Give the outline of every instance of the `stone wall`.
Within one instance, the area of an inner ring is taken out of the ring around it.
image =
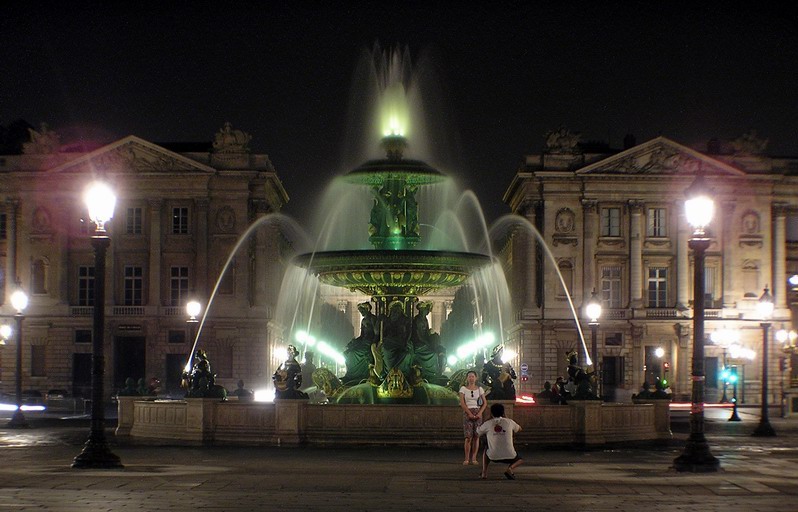
[[[134,397],[120,397],[117,436],[147,442],[185,444],[260,445],[419,445],[453,447],[462,445],[462,414],[458,406],[405,405],[320,405],[292,400],[284,400],[273,403],[239,402],[234,399],[222,402],[217,399],[155,400],[140,400]],[[505,401],[506,416],[514,419],[524,428],[516,437],[518,445],[593,445],[637,441],[666,441],[671,438],[668,400],[641,404],[605,404],[595,401],[573,401],[568,405],[522,405]]]

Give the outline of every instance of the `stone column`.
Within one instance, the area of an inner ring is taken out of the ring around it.
[[[207,282],[208,278],[208,242],[209,232],[208,228],[209,202],[209,198],[199,198],[195,200],[196,212],[196,227],[194,239],[196,248],[194,292],[198,297],[205,297],[209,295]]]
[[[736,245],[733,215],[736,205],[733,201],[725,201],[721,204],[722,220],[722,234],[723,238],[722,257],[723,287],[722,294],[723,308],[735,308],[735,303],[734,296],[735,288],[734,284],[735,280]]]
[[[11,293],[15,290],[16,286],[19,281],[17,274],[16,257],[18,233],[17,232],[17,219],[19,208],[19,199],[6,199],[7,225],[7,245],[5,291],[5,304],[9,303]]]
[[[773,224],[773,246],[772,285],[775,309],[779,310],[783,310],[787,308],[786,294],[787,294],[786,283],[786,225],[787,205],[783,203],[777,203],[772,206]]]
[[[596,278],[597,269],[595,256],[596,250],[598,228],[597,201],[594,200],[582,199],[583,213],[584,238],[583,251],[583,303],[589,301],[592,290],[598,288]]]
[[[689,289],[690,261],[688,251],[688,240],[691,232],[683,210],[678,214],[677,223],[677,238],[676,242],[677,248],[677,308],[680,310],[687,310],[689,302]]]
[[[525,275],[523,318],[529,318],[536,316],[538,306],[536,298],[537,262],[537,241],[534,233],[530,233],[527,237],[525,264],[526,275]],[[532,226],[536,228],[536,210],[539,204],[538,201],[528,201],[522,207],[520,212]]]
[[[628,203],[631,214],[630,243],[630,295],[632,308],[639,308],[643,307],[643,280],[642,257],[642,239],[643,235],[642,226],[642,213],[645,206],[643,202],[632,200]]]
[[[270,239],[268,226],[261,225],[255,232],[254,277],[254,284],[253,297],[255,306],[268,306],[267,292],[270,288],[269,275],[269,262],[274,260],[277,254],[272,254],[268,249]],[[268,214],[270,210],[269,205],[266,200],[253,200],[254,216],[255,222]]]
[[[152,306],[161,306],[161,263],[162,241],[162,217],[161,213],[162,199],[151,199],[149,202],[150,225],[149,248],[149,279],[148,304]]]

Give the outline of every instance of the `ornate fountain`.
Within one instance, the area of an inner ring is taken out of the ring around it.
[[[445,365],[445,352],[426,320],[427,304],[419,298],[435,290],[460,286],[476,271],[492,263],[490,256],[468,252],[416,249],[421,239],[419,224],[419,206],[416,195],[420,188],[446,180],[444,175],[424,162],[403,157],[408,142],[404,136],[392,134],[381,139],[387,157],[368,161],[344,176],[346,183],[365,188],[372,196],[372,205],[367,225],[370,243],[374,249],[325,251],[301,254],[293,262],[317,276],[322,283],[367,294],[376,308],[376,329],[373,337],[364,334],[352,341],[346,353],[347,373],[343,379],[336,378],[329,370],[319,369],[313,379],[332,400],[342,403],[440,403],[457,402],[457,397],[442,372]]]

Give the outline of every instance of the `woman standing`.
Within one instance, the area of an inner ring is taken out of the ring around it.
[[[460,401],[460,405],[463,410],[464,442],[464,447],[465,459],[462,465],[469,465],[469,460],[472,465],[478,465],[477,457],[479,446],[479,436],[477,433],[477,429],[482,423],[483,412],[487,406],[484,389],[477,384],[477,373],[474,371],[468,371],[466,378],[466,384],[459,389]]]

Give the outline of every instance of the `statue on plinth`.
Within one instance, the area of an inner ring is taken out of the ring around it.
[[[197,350],[191,371],[183,373],[182,385],[187,391],[186,398],[220,398],[225,399],[227,395],[226,389],[222,386],[215,384],[216,375],[211,372],[211,366],[206,353],[202,350]]]
[[[275,372],[272,377],[275,387],[275,399],[308,399],[308,395],[300,390],[302,382],[302,370],[300,365],[296,358],[299,353],[295,346],[289,345],[287,349],[288,355],[286,360]]]
[[[574,400],[592,400],[600,398],[595,394],[594,379],[594,372],[585,372],[583,368],[578,365],[578,356],[576,350],[567,353],[568,366],[567,371],[569,379],[566,388]]]
[[[491,359],[483,364],[482,375],[481,379],[484,384],[490,387],[490,392],[486,395],[488,400],[515,400],[516,396],[516,392],[513,381],[517,379],[517,375],[511,365],[502,361],[504,346],[501,344],[493,348]]]

